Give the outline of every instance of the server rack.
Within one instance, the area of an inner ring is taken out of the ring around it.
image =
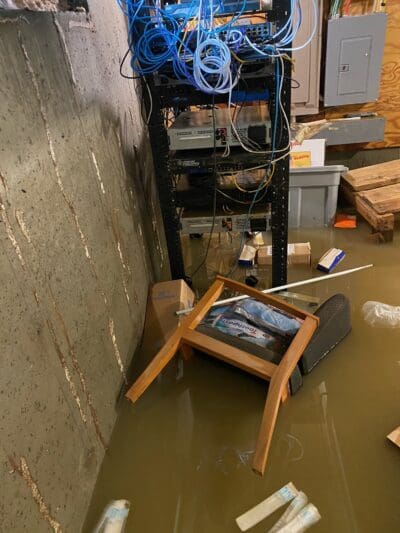
[[[184,97],[185,105],[210,105],[228,101],[227,97],[220,95],[213,97],[199,91],[188,85],[172,87],[164,87],[155,84],[154,74],[142,81],[147,111],[151,112],[148,126],[156,179],[164,226],[169,257],[171,274],[173,279],[178,279],[186,277],[180,234],[180,222],[178,212],[177,192],[173,174],[167,132],[163,113],[163,109],[173,107],[176,103],[177,96]],[[272,285],[277,286],[285,284],[287,280],[288,209],[289,187],[289,157],[276,162],[275,170],[269,188],[268,194],[265,201],[271,205],[271,227],[273,252],[272,273]],[[289,61],[285,61],[281,98],[281,102],[288,117],[290,117],[291,77],[291,67]],[[261,84],[268,89],[270,105],[271,121],[276,112],[275,105],[276,84],[272,68],[269,77],[253,80],[253,84]],[[290,0],[274,0],[274,7],[275,17],[278,27],[284,24],[290,13]],[[281,128],[277,151],[288,144],[289,134],[284,124]],[[151,91],[152,102],[145,96]]]

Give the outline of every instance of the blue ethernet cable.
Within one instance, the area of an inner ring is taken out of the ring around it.
[[[243,47],[250,48],[258,56],[273,59],[279,57],[281,52],[301,49],[309,44],[317,30],[317,9],[316,0],[312,0],[314,13],[314,23],[312,33],[304,44],[293,49],[289,46],[296,35],[302,22],[301,6],[299,0],[291,0],[291,12],[285,24],[264,44],[255,44],[248,35],[238,29],[235,24],[245,11],[247,0],[238,0],[238,11],[229,21],[218,26],[214,25],[214,16],[223,11],[223,0],[193,0],[185,6],[182,17],[174,17],[170,7],[168,13],[152,0],[117,0],[118,4],[128,19],[129,47],[132,53],[131,65],[133,70],[140,75],[147,75],[160,70],[170,60],[173,71],[178,79],[186,80],[200,90],[212,94],[228,94],[238,81],[239,66],[243,61],[240,57]]]

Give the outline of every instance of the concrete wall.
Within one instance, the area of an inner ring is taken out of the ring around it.
[[[92,1],[90,18],[83,13],[46,14],[4,13],[0,14],[0,273],[2,284],[0,296],[0,530],[13,532],[80,531],[96,477],[116,418],[116,402],[142,330],[148,285],[153,275],[158,278],[166,275],[163,238],[158,230],[161,226],[149,152],[140,112],[139,86],[118,76],[119,62],[126,49],[126,22],[115,1]]]

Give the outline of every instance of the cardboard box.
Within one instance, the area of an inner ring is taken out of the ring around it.
[[[311,246],[309,242],[307,243],[300,243],[288,244],[288,264],[291,265],[300,264],[311,265]],[[272,265],[272,246],[267,246],[263,247],[260,247],[258,251],[257,263],[261,266],[267,266]]]
[[[175,313],[179,310],[193,306],[195,298],[194,294],[184,280],[173,280],[154,284],[150,289],[146,313],[144,337],[155,342],[159,348],[167,341],[179,323],[179,318]]]
[[[322,256],[318,263],[317,269],[327,273],[331,272],[343,259],[345,257],[345,253],[343,250],[336,248],[331,248]]]
[[[291,148],[291,159],[290,164],[292,168],[304,168],[304,166],[313,167],[323,167],[325,164],[325,139],[309,139],[304,141],[300,144],[294,145]],[[305,155],[308,154],[308,157]]]
[[[256,254],[257,254],[257,249],[253,247],[245,244],[238,260],[238,264],[242,266],[245,266],[250,267],[254,266]]]

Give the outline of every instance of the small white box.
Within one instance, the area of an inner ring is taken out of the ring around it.
[[[310,265],[311,261],[311,246],[309,242],[305,243],[298,243],[288,244],[287,252],[288,254],[288,265],[303,264]],[[272,265],[272,246],[264,246],[259,248],[258,253],[257,259],[258,265],[263,266],[268,265]]]
[[[255,258],[257,251],[257,249],[251,246],[247,245],[246,244],[243,248],[238,261],[239,265],[244,266],[250,267],[254,266]]]
[[[345,256],[345,252],[341,249],[331,248],[323,255],[318,263],[317,269],[329,273],[335,267],[340,263]]]
[[[323,167],[325,164],[325,151],[326,139],[308,139],[299,144],[292,146],[291,152],[310,152],[311,156],[311,167]]]

